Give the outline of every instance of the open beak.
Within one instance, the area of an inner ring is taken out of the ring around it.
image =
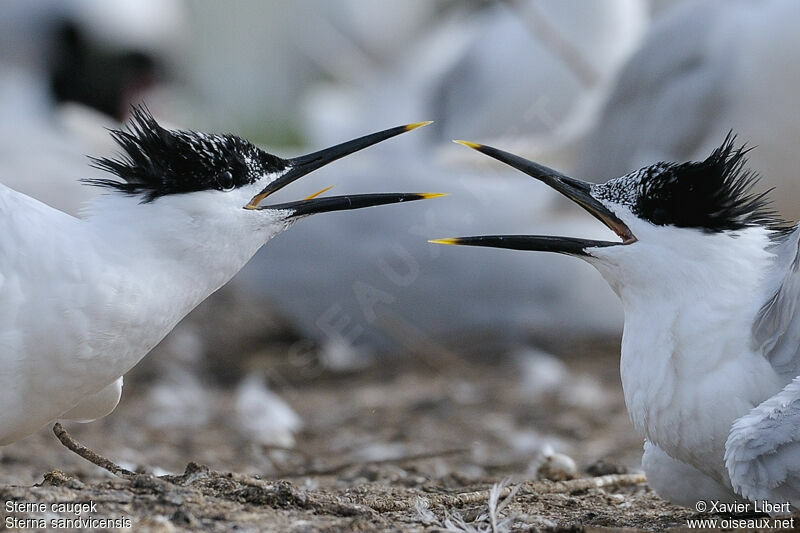
[[[427,121],[392,128],[371,134],[330,147],[313,153],[287,160],[289,170],[271,183],[249,201],[244,209],[274,209],[285,208],[298,202],[293,202],[276,206],[259,206],[260,202],[269,195],[281,189],[300,178],[319,168],[348,155],[398,135],[432,123]],[[358,195],[359,199],[356,203],[361,205],[346,208],[342,203],[338,209],[327,203],[322,203],[323,199],[310,198],[299,202],[315,200],[313,203],[325,211],[331,211],[341,209],[351,209],[373,205],[378,205],[392,202],[382,194],[380,198],[374,198],[377,203],[369,204],[368,199],[361,196],[377,196],[375,195]],[[394,195],[394,202],[413,199]],[[356,198],[354,197],[333,197],[337,198]]]
[[[290,217],[297,217],[326,212],[355,209],[402,202],[440,197],[447,195],[444,193],[377,193],[373,194],[365,194],[349,195],[315,198],[308,198],[303,200],[257,207],[257,209],[287,210],[291,211]]]
[[[452,244],[504,248],[520,250],[545,251],[576,255],[587,255],[586,248],[626,245],[635,242],[636,238],[628,227],[617,216],[591,195],[591,184],[566,176],[555,170],[493,147],[465,141],[454,141],[481,152],[521,171],[548,185],[585,209],[620,237],[621,242],[602,241],[565,237],[530,235],[483,236],[439,239],[428,241],[437,244]]]

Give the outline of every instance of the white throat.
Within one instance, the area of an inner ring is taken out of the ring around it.
[[[766,276],[775,257],[768,251],[768,230],[756,226],[736,232],[711,234],[691,229],[659,227],[641,223],[631,228],[640,240],[636,244],[596,250],[592,261],[622,299],[625,315],[621,363],[621,375],[628,411],[638,432],[675,458],[696,465],[706,465],[705,472],[724,484],[729,484],[723,462],[724,444],[733,421],[770,396],[781,381],[764,357],[752,350],[752,328],[757,312],[767,299]]]
[[[92,297],[98,301],[86,309],[106,309],[102,316],[93,316],[88,335],[99,336],[91,341],[93,357],[104,358],[109,382],[130,369],[190,311],[234,276],[267,240],[287,227],[288,223],[275,220],[268,224],[262,214],[231,206],[209,213],[208,204],[225,193],[210,191],[160,198],[151,203],[139,204],[139,199],[116,194],[102,199],[94,206],[85,223],[89,255],[84,268],[92,269]]]

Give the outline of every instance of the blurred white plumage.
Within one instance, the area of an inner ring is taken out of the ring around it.
[[[238,426],[244,437],[259,444],[286,447],[292,447],[295,443],[294,434],[302,428],[302,421],[293,409],[283,399],[268,388],[260,374],[252,373],[245,377],[237,387],[235,394],[235,413]]]

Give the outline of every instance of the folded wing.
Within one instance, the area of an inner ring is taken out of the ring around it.
[[[768,500],[774,503],[790,502],[794,508],[800,508],[800,377],[795,379],[780,392],[753,409],[746,415],[736,420],[726,443],[725,462],[734,490],[752,501]]]

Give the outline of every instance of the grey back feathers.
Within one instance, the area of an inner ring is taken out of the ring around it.
[[[753,327],[753,347],[760,350],[770,362],[777,373],[790,379],[800,374],[800,314],[798,307],[800,300],[800,226],[796,226],[791,233],[785,233],[775,240],[770,251],[775,254],[774,263],[765,282],[768,287],[772,287],[772,295],[759,312]]]
[[[206,190],[226,191],[252,183],[265,174],[282,171],[290,165],[287,161],[264,151],[245,140],[231,134],[208,134],[190,131],[169,130],[160,126],[145,107],[134,107],[129,125],[123,130],[111,130],[111,135],[123,151],[115,158],[91,158],[94,167],[116,175],[111,179],[87,179],[82,181],[88,184],[117,190],[129,195],[141,195],[143,202],[150,202],[161,196]]]

